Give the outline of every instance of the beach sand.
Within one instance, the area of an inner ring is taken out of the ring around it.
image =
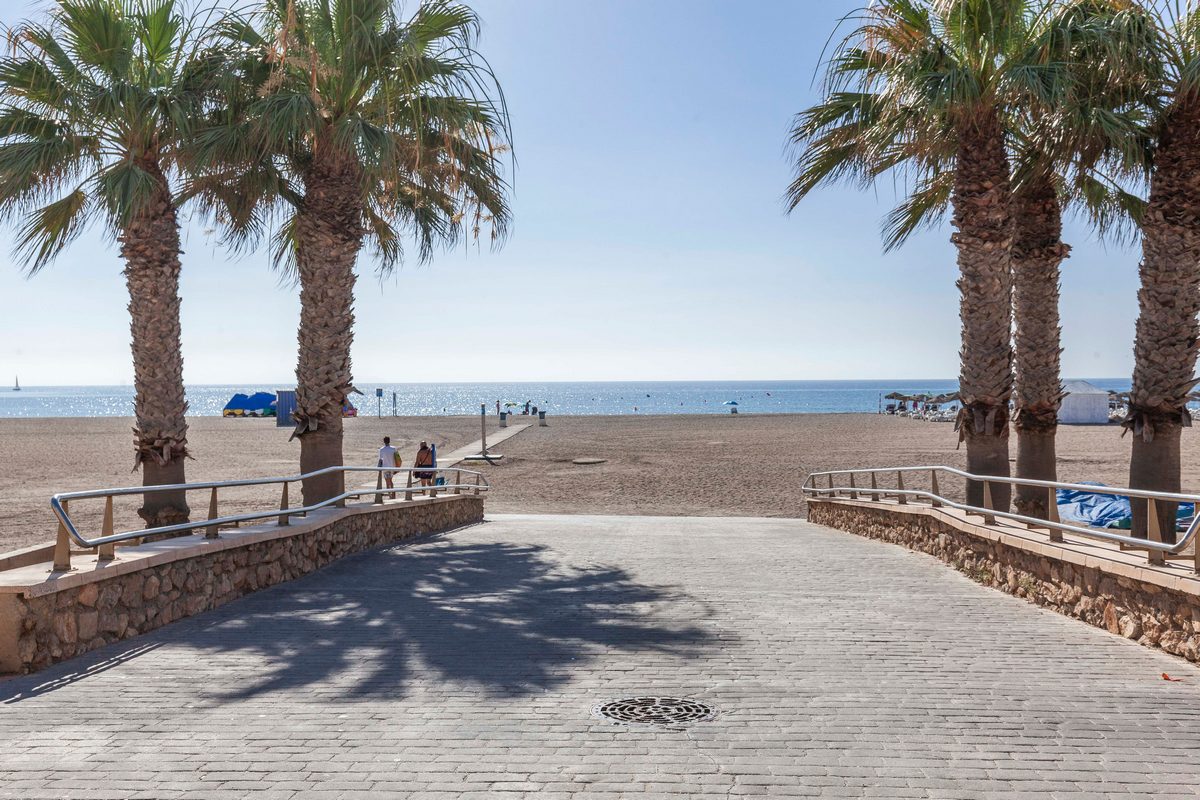
[[[684,515],[804,516],[800,485],[809,471],[852,467],[930,464],[965,465],[952,425],[865,414],[783,415],[740,414],[594,417],[549,417],[550,427],[538,428],[535,419],[516,417],[513,422],[534,425],[495,449],[506,456],[499,465],[481,467],[493,486],[486,508],[492,512]],[[130,420],[117,418],[89,419],[0,419],[0,551],[53,540],[55,525],[47,500],[55,492],[137,484],[139,475],[132,474]],[[295,474],[299,448],[273,420],[204,418],[190,419],[191,460],[187,477],[195,481]],[[479,438],[478,417],[363,418],[346,420],[346,463],[373,465],[382,435],[390,434],[410,466],[420,438],[435,441],[443,454]],[[1060,480],[1126,485],[1130,440],[1116,426],[1096,427],[1066,426],[1059,433]],[[254,489],[222,492],[220,513],[266,508],[279,501],[273,490]],[[1200,433],[1188,428],[1184,434],[1184,490],[1200,490]],[[137,528],[135,499],[118,507],[117,529]],[[86,509],[81,502],[71,512],[98,525],[101,503],[93,501]],[[207,497],[197,493],[191,500],[194,519],[207,514]],[[571,464],[573,458],[605,458],[607,463],[585,466]],[[498,425],[494,415],[488,421],[491,432]]]
[[[590,417],[552,418],[548,428],[533,427],[496,449],[506,456],[500,465],[482,467],[493,487],[487,509],[498,512],[696,515],[804,516],[805,509],[799,488],[808,472],[843,468],[935,464],[965,468],[965,449],[960,451],[953,425],[869,414],[738,415]],[[1131,439],[1115,426],[1063,426],[1059,431],[1059,481],[1096,481],[1112,485],[1127,486]],[[1184,491],[1200,489],[1200,432],[1184,429]],[[581,456],[608,459],[603,465],[581,466],[570,463]],[[942,494],[961,496],[961,484],[942,485]],[[928,488],[927,481],[917,480],[915,488]],[[895,485],[888,476],[879,485]],[[1017,455],[1014,436],[1010,455]]]

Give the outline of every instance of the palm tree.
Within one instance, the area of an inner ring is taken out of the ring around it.
[[[175,182],[190,121],[200,115],[205,72],[212,62],[203,55],[204,19],[188,16],[174,0],[55,0],[46,21],[26,22],[7,32],[11,50],[0,62],[0,209],[20,222],[14,244],[28,274],[35,275],[94,222],[119,241],[129,291],[135,395],[135,468],[141,466],[144,485],[183,483],[188,452],[180,332],[178,197]],[[183,491],[146,494],[140,513],[150,527],[186,520],[189,512]]]
[[[1049,57],[1050,5],[1032,0],[880,0],[860,12],[858,27],[844,39],[827,66],[827,100],[797,116],[791,141],[803,149],[788,195],[791,210],[817,185],[849,175],[869,182],[890,169],[906,169],[916,187],[902,216],[919,217],[949,194],[960,278],[962,331],[959,436],[967,445],[967,470],[977,474],[1008,476],[1009,403],[1013,387],[1011,247],[1013,243],[1010,173],[1007,139],[1014,115],[1027,108],[1053,108],[1061,93],[1060,66]],[[1007,509],[1010,493],[1002,483],[993,490],[993,505]],[[968,503],[983,504],[983,485],[968,484]]]
[[[381,275],[389,272],[401,259],[406,235],[416,239],[421,260],[429,258],[438,244],[449,244],[490,224],[493,242],[504,233],[509,215],[500,157],[508,138],[507,117],[497,82],[475,47],[479,21],[468,7],[438,0],[425,1],[408,20],[399,20],[388,0],[271,0],[264,14],[228,24],[223,30],[231,60],[221,109],[198,139],[198,174],[192,188],[223,224],[231,243],[252,248],[266,230],[273,230],[277,263],[299,280],[301,305],[295,434],[300,440],[303,473],[342,464],[342,410],[352,389],[351,354],[356,259],[363,244],[373,247]],[[305,503],[327,499],[343,490],[340,473],[304,481]]]
[[[1192,424],[1186,401],[1197,381],[1194,375],[1200,339],[1197,316],[1200,305],[1200,59],[1200,9],[1194,1],[1150,3],[1157,25],[1156,50],[1160,58],[1147,61],[1146,79],[1156,93],[1150,129],[1155,134],[1149,197],[1142,227],[1142,254],[1134,353],[1135,361],[1125,429],[1134,433],[1129,479],[1131,488],[1178,492],[1181,486],[1180,451],[1182,428]],[[1145,503],[1135,503],[1134,530],[1143,536],[1146,532]],[[1160,504],[1160,519],[1174,519],[1174,504]],[[1168,525],[1163,539],[1174,541],[1173,527]]]
[[[1060,265],[1071,249],[1061,238],[1064,209],[1072,206],[1086,217],[1102,239],[1127,240],[1141,221],[1144,201],[1125,187],[1138,184],[1144,173],[1147,146],[1141,66],[1148,27],[1146,16],[1120,0],[1076,0],[1061,5],[1056,15],[1055,58],[1068,69],[1066,85],[1055,108],[1020,114],[1012,142],[1017,164],[1013,198],[1014,235],[1013,248],[1015,390],[1013,424],[1017,437],[1017,475],[1043,481],[1057,481],[1056,441],[1058,414],[1063,396],[1060,359],[1062,350],[1059,317]],[[1015,503],[1018,512],[1030,517],[1047,518],[1049,495],[1045,489],[1018,485]]]

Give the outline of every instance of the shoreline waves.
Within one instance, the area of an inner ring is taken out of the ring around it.
[[[396,416],[438,416],[477,415],[482,402],[493,415],[496,401],[516,404],[519,411],[527,401],[557,416],[608,416],[660,414],[728,414],[733,400],[741,412],[759,414],[873,413],[879,410],[885,394],[892,392],[939,394],[956,390],[957,382],[952,379],[900,379],[892,380],[798,381],[534,382],[424,383],[359,383],[364,394],[351,398],[363,416],[392,415],[394,392]],[[127,386],[23,386],[20,392],[0,390],[0,418],[88,418],[133,416],[133,388]],[[218,417],[233,393],[272,392],[287,386],[267,384],[188,386],[187,393],[190,417]],[[1088,379],[1103,388],[1127,392],[1129,379]],[[383,389],[383,398],[376,399],[376,389]]]

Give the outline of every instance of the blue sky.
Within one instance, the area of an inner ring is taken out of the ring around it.
[[[788,218],[780,198],[791,174],[783,144],[792,114],[815,100],[814,72],[827,37],[839,18],[858,3],[803,0],[475,0],[484,21],[482,47],[503,83],[513,118],[516,160],[513,234],[502,250],[463,248],[379,281],[365,255],[360,264],[354,370],[357,381],[797,379],[952,377],[958,372],[958,301],[948,228],[920,235],[900,252],[882,254],[878,223],[894,201],[890,184],[871,191],[837,187],[817,193]],[[117,248],[95,230],[41,274],[29,280],[0,246],[0,380],[15,372],[27,385],[114,384],[130,382],[127,300]],[[182,278],[185,380],[191,383],[286,382],[295,370],[298,292],[271,272],[265,253],[236,258],[221,250],[199,224],[186,225]],[[1131,369],[1138,252],[1099,246],[1084,228],[1071,224],[1066,234],[1075,251],[1064,267],[1064,373],[1068,376],[1126,377]],[[33,12],[36,5],[0,0],[0,14],[8,25]]]

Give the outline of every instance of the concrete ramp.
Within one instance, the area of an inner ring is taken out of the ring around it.
[[[1200,781],[1200,669],[978,585],[929,557],[793,519],[492,516],[482,525],[341,561],[296,582],[278,586],[137,639],[128,650],[112,646],[30,677],[0,681],[1,797],[332,797],[848,797],[1190,797]],[[611,706],[626,715],[652,710],[671,724],[623,724],[597,716],[607,703],[644,700]]]

